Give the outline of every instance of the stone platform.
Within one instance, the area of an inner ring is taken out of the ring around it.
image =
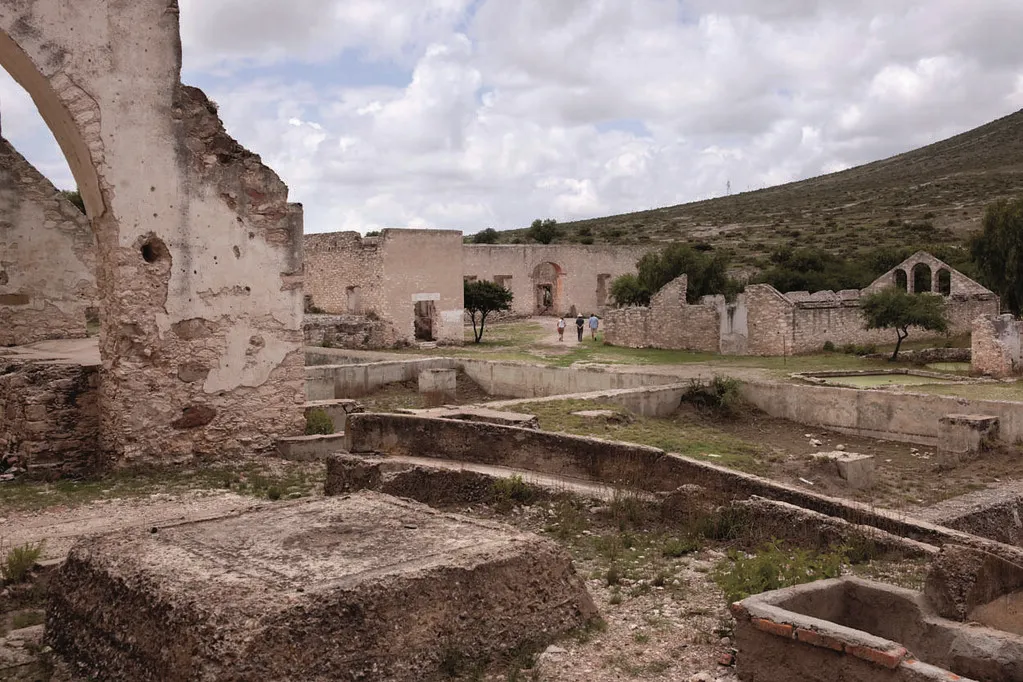
[[[368,491],[349,496],[277,505],[237,516],[149,531],[137,530],[88,539],[76,545],[52,582],[47,618],[46,642],[84,674],[108,680],[416,680],[436,677],[444,662],[485,660],[521,646],[543,647],[553,637],[578,626],[595,615],[595,608],[566,552],[549,541],[496,524],[439,512],[419,504]]]

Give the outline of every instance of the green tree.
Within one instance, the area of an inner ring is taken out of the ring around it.
[[[999,294],[1005,307],[1018,317],[1023,309],[1023,197],[1010,200],[1002,200],[989,205],[986,209],[983,221],[983,231],[972,240],[970,250],[982,281]]]
[[[908,335],[910,326],[915,326],[929,331],[946,332],[948,328],[944,299],[939,296],[931,294],[911,294],[896,287],[889,287],[860,298],[861,311],[867,323],[867,329],[895,329],[897,336],[897,343],[891,357],[892,361],[896,360],[902,343]]]
[[[485,321],[490,312],[509,310],[513,299],[513,293],[501,285],[488,281],[466,281],[464,285],[464,307],[470,314],[473,326],[475,343],[480,343],[484,330]]]
[[[637,263],[637,274],[620,276],[612,282],[610,291],[617,305],[647,305],[651,297],[665,285],[682,274],[686,274],[688,278],[687,299],[688,303],[696,303],[703,295],[737,293],[740,288],[727,274],[729,259],[726,254],[697,251],[689,245],[676,243],[665,247],[662,251],[645,254]]]
[[[83,214],[86,213],[84,202],[78,189],[73,190],[60,190],[60,194],[67,200],[79,209]]]
[[[559,236],[560,230],[556,220],[547,218],[542,220],[538,219],[534,220],[526,233],[527,238],[542,244],[550,244]]]
[[[477,244],[493,244],[498,242],[499,238],[498,232],[493,228],[487,228],[475,234],[471,238],[472,243]]]
[[[641,284],[637,275],[630,273],[619,277],[612,281],[610,288],[610,293],[611,297],[617,306],[640,306],[648,304],[651,296],[650,292]]]

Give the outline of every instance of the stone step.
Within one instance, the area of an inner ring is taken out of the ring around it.
[[[344,431],[332,434],[286,437],[279,439],[276,444],[277,452],[282,458],[295,461],[317,461],[325,459],[328,455],[346,451]]]

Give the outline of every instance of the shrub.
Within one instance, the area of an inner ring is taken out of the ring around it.
[[[334,426],[333,421],[329,415],[322,409],[314,409],[307,412],[306,419],[305,435],[328,435],[334,433]]]
[[[766,545],[753,555],[745,556],[733,550],[713,573],[713,578],[725,594],[726,599],[729,603],[743,599],[751,595],[826,578],[840,577],[843,564],[847,562],[845,548],[831,548],[823,553],[800,548],[788,549],[779,541],[775,540]]]
[[[267,489],[267,498],[272,501],[278,501],[282,496],[282,492],[280,488],[276,486],[272,486]]]
[[[508,478],[502,478],[494,481],[492,488],[498,507],[508,507],[518,504],[529,505],[537,500],[537,490],[525,482],[521,475],[516,474]]]
[[[700,543],[695,537],[687,537],[685,538],[671,538],[666,541],[662,548],[662,555],[669,558],[677,558],[696,551],[700,550]]]
[[[834,343],[830,341],[825,341],[823,345],[823,352],[829,352],[827,353],[835,352],[836,349]]]
[[[742,410],[744,403],[740,390],[741,383],[737,380],[726,377],[715,376],[710,382],[705,384],[699,380],[691,380],[689,385],[682,397],[682,402],[692,404],[702,411],[710,412],[718,416],[733,418],[739,415]]]
[[[580,243],[584,245],[590,245],[594,244],[594,238],[591,236],[587,236],[580,238]]]
[[[24,581],[31,569],[42,554],[44,543],[40,542],[36,544],[28,543],[19,547],[14,547],[7,551],[4,562],[0,567],[0,575],[5,583],[18,583]]]

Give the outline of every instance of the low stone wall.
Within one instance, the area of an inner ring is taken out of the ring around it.
[[[595,401],[619,405],[638,415],[648,417],[668,417],[675,413],[680,405],[682,397],[689,385],[685,382],[647,387],[620,389],[565,395],[550,396],[540,399],[531,399],[527,398],[492,402],[487,404],[488,409],[523,409],[528,411],[531,404],[538,402],[556,401],[569,399]]]
[[[651,492],[671,492],[689,483],[701,486],[724,502],[756,495],[788,503],[915,540],[939,546],[950,542],[975,547],[1017,563],[1023,561],[1023,550],[863,504],[827,497],[776,482],[646,446],[499,425],[396,414],[361,413],[350,415],[346,430],[346,450],[353,454],[375,454],[434,458],[514,468],[570,478],[589,480]]]
[[[6,456],[8,461],[28,470],[31,475],[61,475],[87,473],[97,466],[99,429],[98,405],[99,367],[91,366],[0,362],[0,456]]]
[[[396,337],[392,325],[385,321],[360,315],[307,315],[303,319],[304,344],[308,346],[323,346],[359,349],[380,349],[389,348],[395,345]]]
[[[682,275],[665,286],[651,299],[649,307],[633,307],[609,310],[604,314],[605,342],[612,345],[636,348],[655,348],[719,352],[722,330],[717,308],[710,305],[689,305],[686,300],[687,292],[687,275]]]
[[[677,378],[652,374],[622,373],[593,368],[580,369],[552,367],[516,362],[499,362],[469,359],[456,359],[457,365],[489,394],[527,398],[628,388],[638,388],[677,382]]]
[[[307,400],[311,401],[328,400],[340,398],[355,398],[369,394],[387,384],[418,379],[419,372],[430,369],[457,369],[457,361],[450,358],[416,358],[407,360],[373,362],[357,364],[307,366],[305,388]]]
[[[1023,361],[1021,357],[1023,330],[1023,323],[1009,314],[1004,315],[986,315],[978,317],[973,323],[971,339],[971,369],[973,373],[1000,378],[1010,377],[1023,372]]]
[[[757,408],[772,416],[808,425],[825,427],[837,431],[876,438],[916,443],[932,446],[936,445],[939,419],[947,415],[966,411],[1000,417],[999,439],[1011,443],[1023,438],[1023,402],[964,399],[953,396],[933,395],[883,390],[866,390],[851,388],[807,385],[777,382],[746,382],[742,384],[742,396]]]

